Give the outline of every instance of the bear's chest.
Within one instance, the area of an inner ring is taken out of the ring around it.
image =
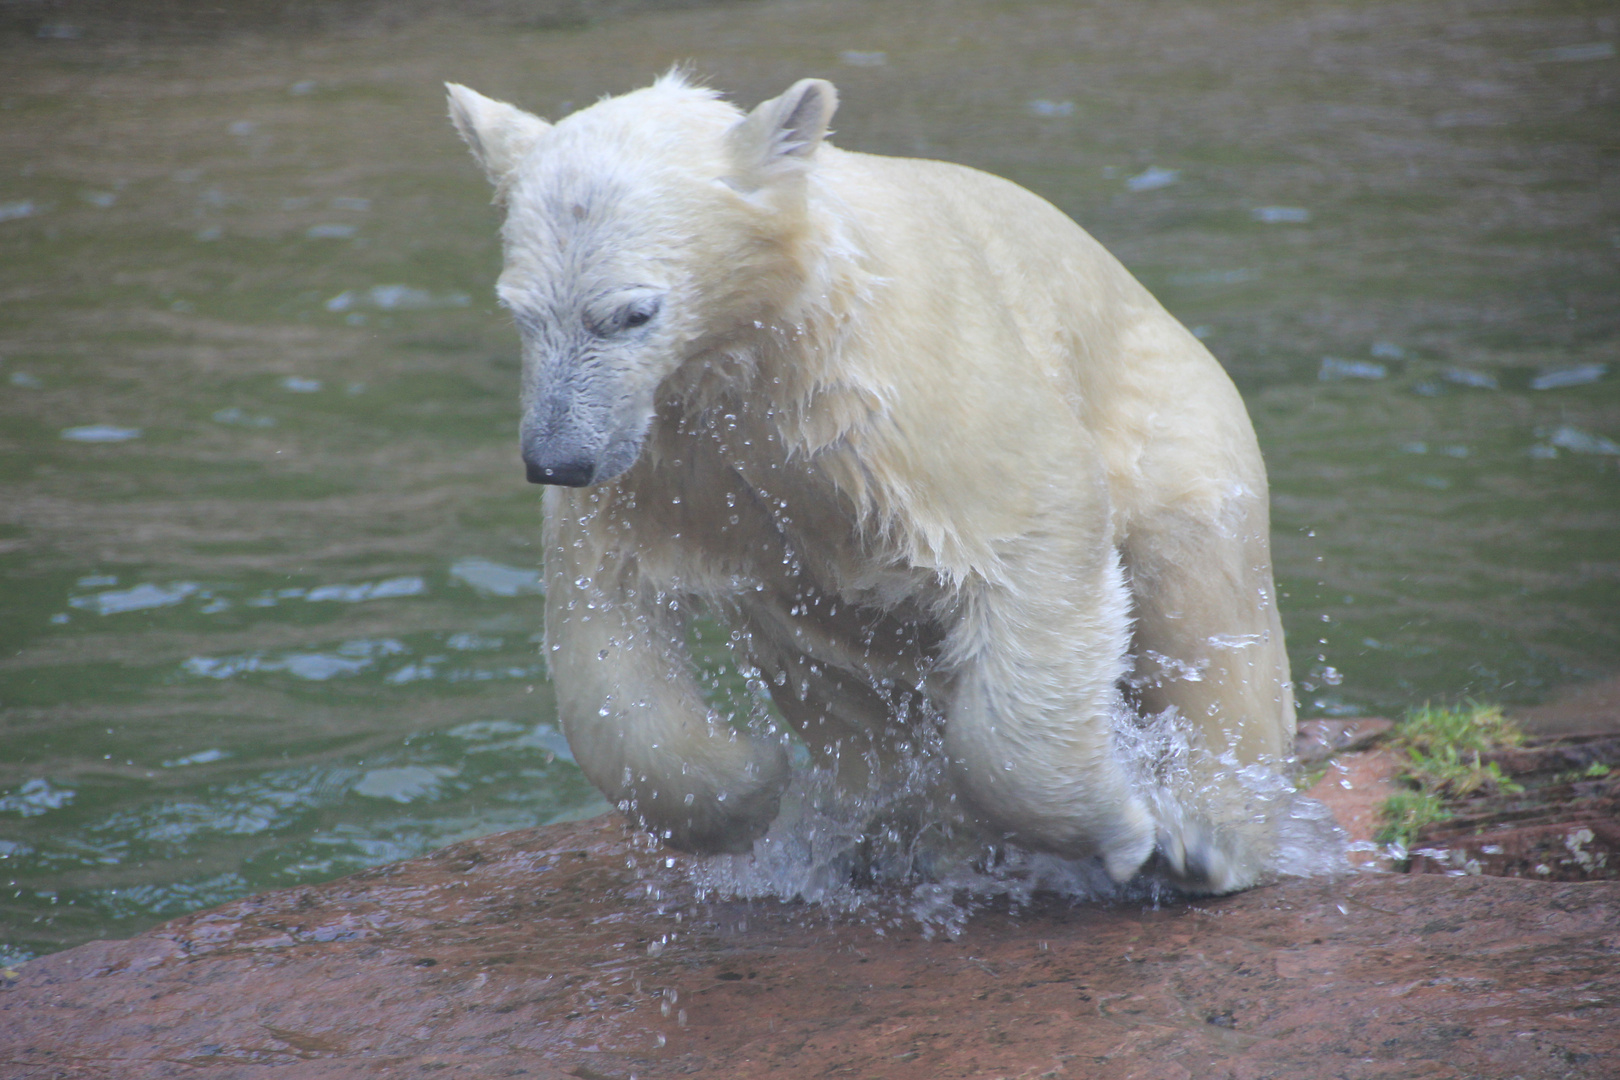
[[[949,605],[935,574],[909,565],[886,547],[881,533],[866,527],[814,458],[798,460],[770,453],[769,439],[750,440],[740,428],[728,438],[669,440],[636,471],[626,532],[644,572],[662,588],[688,595],[717,613],[741,622],[763,652],[800,652],[842,667],[889,668],[912,673],[925,669],[943,636]]]

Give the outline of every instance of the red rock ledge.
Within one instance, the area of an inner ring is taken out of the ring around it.
[[[1620,884],[1362,873],[1333,880],[1297,880],[1226,898],[1160,906],[1039,904],[974,915],[958,938],[925,940],[916,921],[858,921],[794,903],[699,903],[670,868],[606,819],[487,837],[327,884],[258,896],[173,921],[125,942],[97,942],[28,963],[0,996],[0,1075],[19,1080],[92,1077],[513,1077],[629,1080],[693,1075],[752,1078],[1135,1077],[1442,1078],[1620,1077]]]

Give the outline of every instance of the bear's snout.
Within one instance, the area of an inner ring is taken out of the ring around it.
[[[549,463],[543,463],[525,454],[526,475],[528,482],[536,484],[551,484],[572,487],[583,487],[591,483],[596,471],[595,461],[565,461]]]
[[[529,482],[578,488],[608,482],[634,465],[645,434],[645,426],[624,430],[606,410],[577,394],[571,398],[558,394],[547,394],[528,412],[520,430],[519,448]]]
[[[528,482],[581,488],[609,476],[602,468],[601,439],[599,433],[592,429],[590,410],[575,410],[570,407],[574,402],[559,394],[545,394],[525,418],[520,433],[519,447]]]

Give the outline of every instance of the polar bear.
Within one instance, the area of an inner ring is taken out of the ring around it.
[[[523,343],[521,453],[530,481],[544,485],[545,642],[563,727],[581,769],[607,797],[678,850],[745,853],[770,825],[792,775],[787,737],[740,730],[707,704],[692,668],[686,619],[697,611],[721,617],[815,764],[834,763],[844,789],[856,795],[888,783],[915,724],[939,724],[940,785],[969,822],[1023,848],[1100,861],[1116,882],[1155,864],[1192,891],[1224,892],[1252,885],[1265,867],[1271,834],[1243,776],[1283,762],[1295,727],[1289,673],[1270,566],[1267,479],[1244,404],[1217,362],[1110,254],[1058,209],[1012,183],[960,165],[840,151],[825,138],[837,95],[830,82],[807,78],[746,114],[677,73],[553,123],[451,83],[450,116],[506,208],[498,297],[513,315]],[[1180,736],[1181,755],[1141,747],[1166,745],[1127,736],[1154,721]]]

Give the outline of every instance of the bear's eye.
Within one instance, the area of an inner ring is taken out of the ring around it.
[[[644,297],[627,305],[619,311],[616,321],[620,329],[627,330],[633,329],[646,325],[657,315],[662,301],[657,297]]]
[[[654,295],[643,295],[614,309],[594,312],[588,309],[584,315],[584,323],[591,333],[599,337],[610,337],[637,329],[648,324],[658,315],[661,305],[661,297]]]

